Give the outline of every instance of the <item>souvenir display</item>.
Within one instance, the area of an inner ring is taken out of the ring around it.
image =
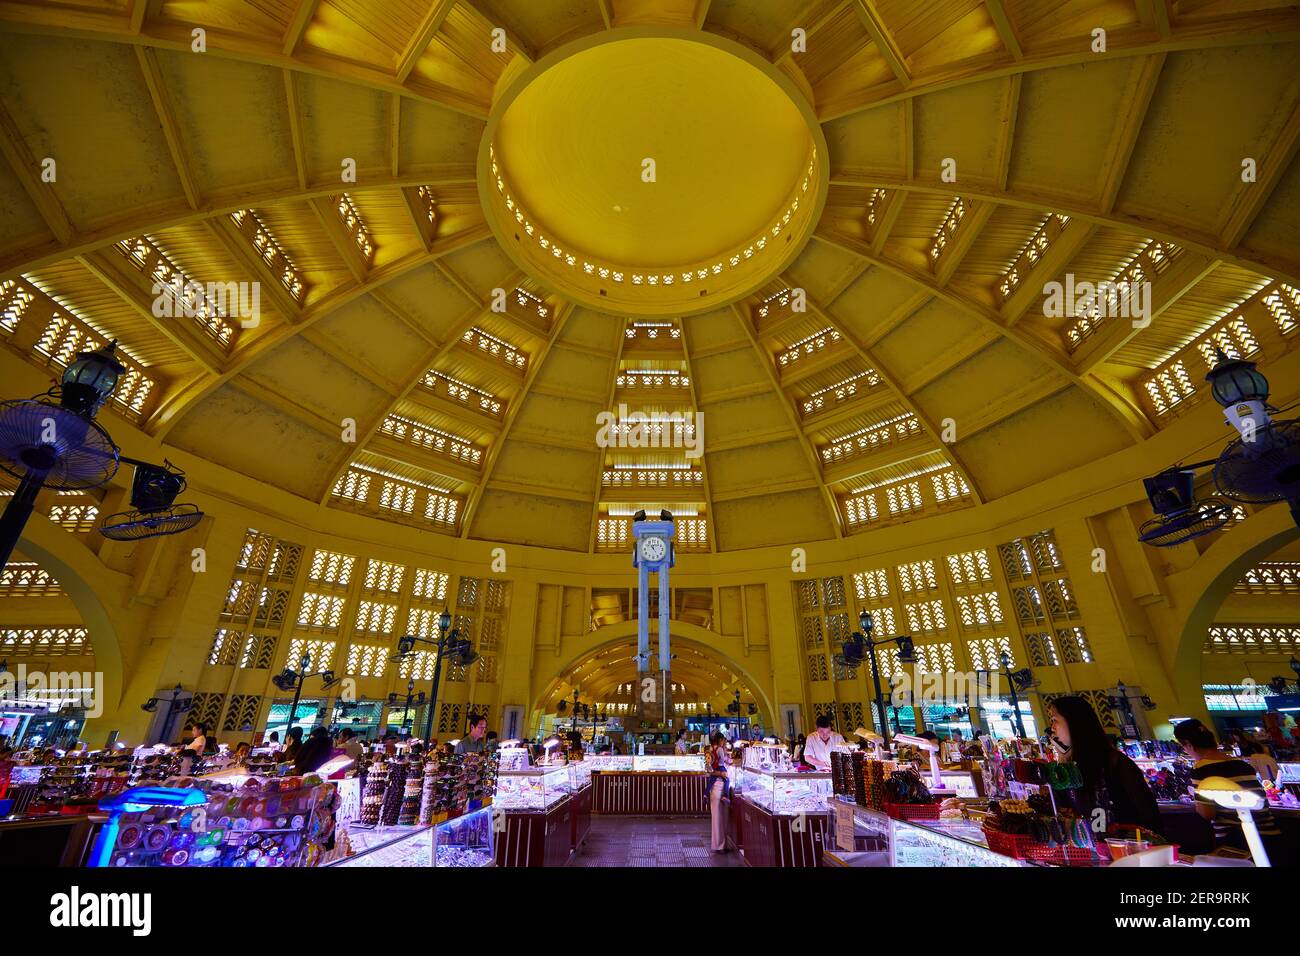
[[[106,865],[114,867],[161,866],[285,867],[317,865],[333,844],[335,787],[314,775],[280,779],[248,776],[241,785],[189,777],[168,779],[164,786],[199,790],[207,796],[207,803],[193,806],[167,806],[120,814],[116,842]]]
[[[833,791],[830,771],[816,772],[782,771],[758,769],[742,765],[736,776],[736,793],[775,815],[791,815],[826,812]]]

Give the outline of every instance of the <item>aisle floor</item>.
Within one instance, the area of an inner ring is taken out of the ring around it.
[[[731,867],[744,866],[744,860],[735,849],[723,854],[715,854],[710,849],[710,818],[674,818],[631,816],[594,816],[586,842],[569,864],[578,867]]]

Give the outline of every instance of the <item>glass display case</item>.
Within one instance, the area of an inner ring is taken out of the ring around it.
[[[571,776],[572,789],[576,791],[590,784],[593,767],[585,760],[572,762],[567,765]]]
[[[638,755],[632,758],[633,763],[632,770],[639,772],[704,772],[706,768],[704,754],[667,754],[665,755]]]
[[[855,835],[872,837],[871,845],[883,849],[887,855],[888,865],[896,867],[1022,867],[1030,864],[989,850],[980,826],[965,820],[905,821],[894,819],[881,812],[862,807],[843,797],[838,797],[838,802],[852,810]]]
[[[590,766],[590,771],[608,772],[619,771],[627,772],[633,769],[633,756],[629,755],[609,754],[598,754],[594,755],[587,755],[582,762]]]
[[[776,745],[756,744],[745,748],[742,757],[742,768],[761,771],[784,772],[794,771],[793,763],[790,753],[784,746]]]
[[[494,861],[493,834],[493,807],[484,807],[476,811],[441,823],[433,828],[433,866],[438,867],[472,867],[491,866]]]
[[[805,772],[762,770],[742,766],[735,776],[736,792],[754,804],[775,815],[792,815],[827,812],[829,799],[833,792],[830,772]]]
[[[496,807],[510,811],[528,811],[545,812],[572,793],[574,789],[571,765],[558,764],[545,767],[532,767],[524,769],[498,772],[496,792],[494,803]]]

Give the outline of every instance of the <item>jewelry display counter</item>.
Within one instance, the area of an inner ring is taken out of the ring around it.
[[[494,799],[495,859],[498,866],[523,867],[564,866],[574,849],[587,839],[593,803],[592,769],[583,762],[536,767],[522,766],[512,762],[517,769],[501,769],[498,774],[496,795]]]
[[[823,847],[829,837],[831,823],[827,803],[833,791],[830,772],[805,772],[759,769],[751,764],[737,769],[732,800],[733,838],[748,865],[759,867],[813,867],[821,865]]]
[[[579,766],[589,766],[593,772],[593,813],[627,815],[642,815],[646,814],[695,816],[708,814],[707,799],[704,788],[705,760],[703,754],[673,755],[597,755],[586,758]]]

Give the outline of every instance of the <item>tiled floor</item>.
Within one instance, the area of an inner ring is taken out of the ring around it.
[[[710,823],[708,818],[673,818],[617,816],[594,816],[586,843],[572,860],[571,865],[578,867],[737,867],[745,864],[735,849],[721,855],[710,851]]]

